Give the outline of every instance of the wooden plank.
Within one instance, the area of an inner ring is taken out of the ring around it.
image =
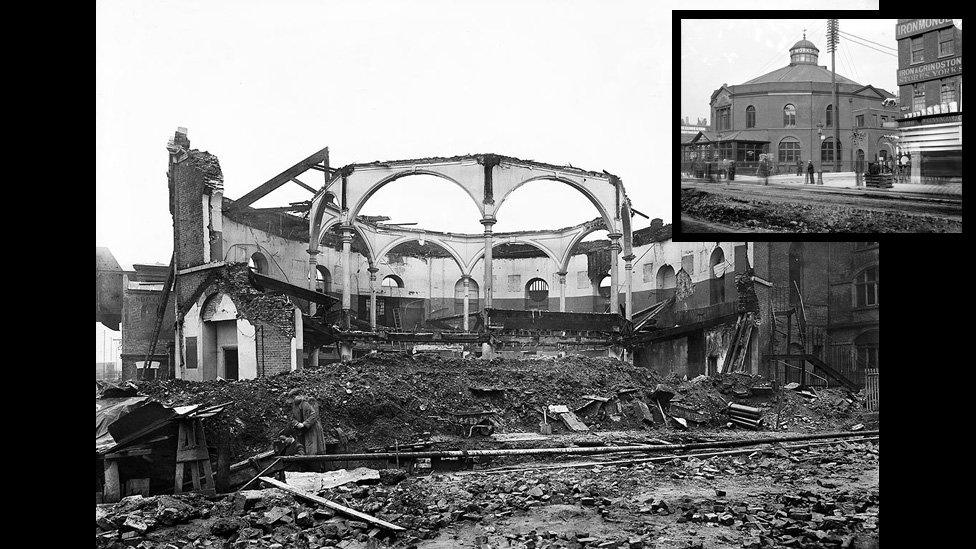
[[[260,480],[265,483],[288,492],[298,497],[329,508],[372,524],[394,531],[404,531],[405,528],[382,520],[354,509],[349,508],[321,497],[299,490],[285,483],[269,477],[261,477]]]
[[[328,163],[328,146],[292,166],[244,195],[233,203],[232,208],[239,208],[247,206],[253,203],[314,166],[322,162]]]
[[[582,432],[586,432],[590,430],[585,424],[581,422],[575,414],[569,411],[557,414],[566,426],[573,431]]]
[[[110,503],[118,502],[121,498],[121,486],[119,476],[118,462],[113,459],[104,459],[104,475],[105,477],[103,495],[103,502]]]

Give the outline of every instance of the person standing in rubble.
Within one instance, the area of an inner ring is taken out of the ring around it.
[[[297,439],[303,447],[305,455],[317,455],[326,453],[326,447],[323,429],[320,421],[317,402],[313,399],[302,393],[297,389],[292,389],[287,395],[286,401],[291,407],[289,420]]]

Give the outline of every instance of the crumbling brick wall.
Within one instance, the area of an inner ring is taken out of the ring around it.
[[[255,326],[255,345],[258,377],[275,375],[289,371],[291,367],[292,355],[292,337],[279,327],[264,321],[257,320],[252,322]]]
[[[223,178],[218,159],[213,155],[204,151],[192,150],[184,150],[177,154],[179,161],[171,165],[171,171],[169,175],[170,201],[170,208],[174,221],[174,243],[178,270],[206,263],[205,247],[219,243],[219,235],[211,234],[209,219],[211,213],[204,208],[203,197],[222,190]],[[188,148],[189,142],[185,135],[178,133],[175,141],[177,145]]]
[[[123,292],[122,348],[121,353],[123,379],[135,379],[135,363],[143,361],[152,343],[152,334],[156,322],[157,310],[163,291],[132,290],[124,287]],[[171,377],[167,350],[174,340],[175,303],[172,294],[170,294],[158,337],[153,359],[161,362],[157,375],[161,378]]]

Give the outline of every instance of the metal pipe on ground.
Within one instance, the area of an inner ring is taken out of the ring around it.
[[[326,455],[288,456],[279,458],[282,463],[295,462],[325,462],[336,461],[447,458],[459,458],[524,455],[548,455],[575,454],[579,455],[663,451],[681,451],[697,449],[729,448],[761,444],[767,444],[836,438],[860,437],[880,434],[876,431],[836,432],[778,437],[764,437],[760,439],[733,440],[729,441],[714,441],[699,443],[594,447],[566,447],[515,449],[453,450],[438,451],[357,453]]]
[[[758,408],[747,406],[729,402],[728,406],[729,410],[757,417],[761,416],[762,410]]]
[[[731,414],[728,416],[730,419],[734,419],[750,423],[757,423],[761,424],[763,419],[757,418],[752,418],[747,416],[735,415]]]
[[[643,463],[666,462],[674,459],[697,458],[745,454],[760,451],[760,448],[747,448],[735,450],[703,453],[675,455],[608,461],[597,461],[539,466],[535,467],[505,467],[476,471],[464,471],[453,473],[457,475],[498,474],[510,472],[586,467],[597,466],[638,464]],[[868,437],[791,445],[783,445],[782,448],[789,450],[835,444],[842,442],[864,442],[879,441],[879,436]]]

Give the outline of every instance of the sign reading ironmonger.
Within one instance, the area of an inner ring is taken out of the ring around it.
[[[915,35],[931,30],[953,25],[953,19],[916,19],[896,24],[896,40]]]
[[[899,86],[916,82],[949,76],[962,73],[962,65],[961,56],[956,57],[921,65],[897,70],[897,83]]]

